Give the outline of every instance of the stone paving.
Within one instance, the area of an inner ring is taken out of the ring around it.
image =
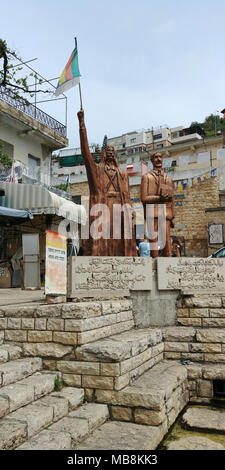
[[[207,431],[214,432],[225,433],[225,410],[213,410],[202,407],[203,408],[191,407],[186,411],[182,417],[182,426],[188,429],[192,429],[199,430],[207,432]]]
[[[198,436],[192,436],[188,437],[182,438],[172,442],[168,445],[167,450],[225,450],[225,448],[222,444],[218,443],[215,442],[207,438]]]
[[[77,450],[145,450],[151,449],[152,450],[156,449],[163,437],[166,431],[165,426],[155,427],[117,421],[109,421],[100,427],[95,433],[80,444],[77,445],[72,449]]]

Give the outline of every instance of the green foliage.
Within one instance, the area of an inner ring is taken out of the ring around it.
[[[58,374],[56,378],[55,376],[54,390],[57,391],[61,391],[63,387],[63,383]]]
[[[203,123],[198,123],[200,122],[195,121],[191,123],[190,127],[199,126],[204,130],[206,136],[210,136],[214,135],[219,131],[225,131],[225,119],[221,117],[216,114],[210,114],[210,115],[206,117]]]
[[[29,102],[26,97],[27,96],[31,98],[35,95],[34,94],[39,92],[46,93],[50,93],[49,90],[45,90],[37,89],[37,86],[41,85],[43,81],[38,75],[34,73],[26,74],[23,73],[23,66],[14,66],[12,61],[16,60],[18,63],[19,58],[17,57],[15,52],[8,48],[6,41],[0,38],[0,59],[3,59],[3,66],[1,71],[0,69],[0,86],[4,88],[12,93],[14,98],[23,100],[28,106]],[[33,82],[35,78],[36,87],[34,90],[34,84],[29,85],[28,80],[32,77]]]
[[[67,191],[68,185],[68,183],[64,183],[64,184],[57,185],[56,188],[57,189],[64,190],[62,191]]]
[[[12,158],[7,155],[8,154],[3,153],[3,145],[0,141],[0,167],[3,167],[4,169],[13,167],[12,166]]]
[[[103,140],[102,149],[103,150],[107,145],[107,135],[105,135]]]

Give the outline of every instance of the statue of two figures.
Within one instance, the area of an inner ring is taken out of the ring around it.
[[[84,119],[84,110],[79,110],[78,115],[80,127],[80,133],[81,151],[86,168],[90,194],[89,211],[89,225],[90,229],[89,238],[85,242],[85,255],[100,256],[137,256],[137,251],[134,231],[133,212],[130,194],[128,175],[118,164],[114,148],[108,145],[103,149],[100,163],[95,163],[89,149],[86,129]],[[151,257],[157,257],[160,246],[163,256],[171,256],[170,228],[174,221],[174,188],[172,180],[162,169],[162,157],[160,153],[155,153],[151,158],[153,165],[153,170],[143,176],[141,183],[141,198],[144,208],[145,222],[149,240],[151,244]]]

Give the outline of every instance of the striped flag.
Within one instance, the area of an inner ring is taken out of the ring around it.
[[[80,80],[80,74],[78,62],[78,54],[76,46],[72,53],[69,60],[64,69],[59,79],[56,91],[55,92],[55,96],[57,96],[63,93],[73,87],[79,84]]]

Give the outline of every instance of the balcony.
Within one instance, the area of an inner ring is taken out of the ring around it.
[[[201,140],[202,138],[198,133],[194,133],[192,134],[188,134],[180,136],[176,138],[171,139],[171,144],[173,145],[175,144],[188,142],[190,141]]]
[[[0,98],[18,110],[23,112],[28,116],[34,119],[43,124],[54,131],[58,132],[61,136],[66,137],[66,126],[56,120],[38,108],[31,104],[26,104],[26,102],[21,99],[15,99],[13,93],[8,90],[7,91],[2,87],[0,87]]]

